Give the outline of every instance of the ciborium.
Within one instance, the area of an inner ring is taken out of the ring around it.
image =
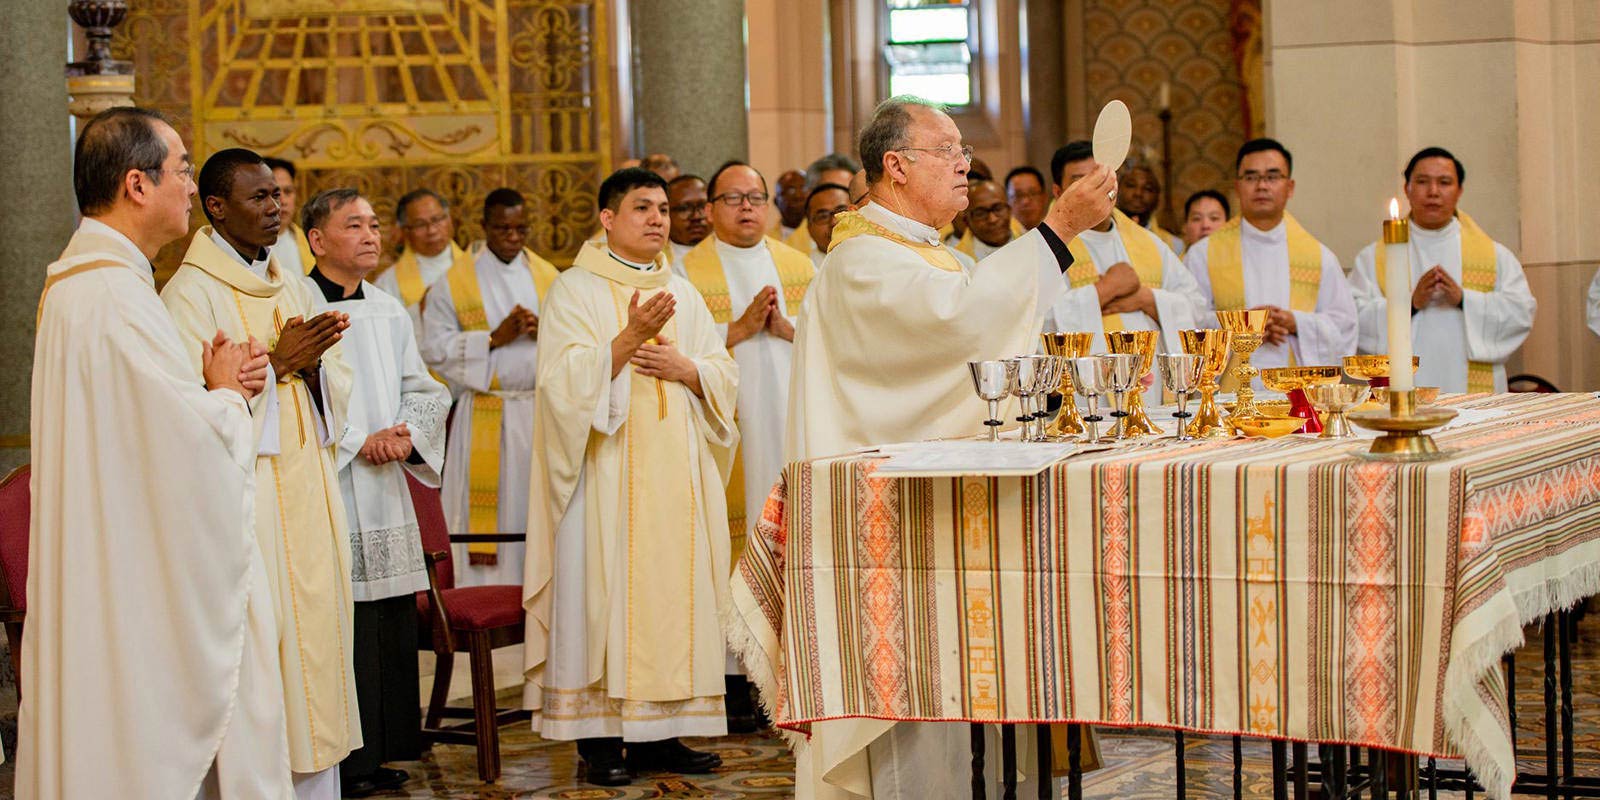
[[[1340,366],[1304,366],[1268,368],[1260,370],[1260,376],[1266,388],[1285,393],[1290,403],[1289,415],[1306,419],[1305,426],[1302,431],[1306,433],[1321,433],[1323,428],[1316,411],[1304,391],[1307,387],[1337,383],[1340,375]]]
[[[1159,435],[1162,431],[1148,418],[1144,402],[1143,379],[1150,374],[1159,337],[1159,331],[1151,330],[1135,331],[1109,331],[1104,333],[1109,353],[1134,355],[1138,360],[1135,366],[1136,382],[1126,405],[1125,414],[1118,423],[1118,438],[1134,438]]]
[[[1353,435],[1345,416],[1346,410],[1364,401],[1370,390],[1368,386],[1357,384],[1329,383],[1305,387],[1304,392],[1316,408],[1327,413],[1322,432],[1318,438],[1324,439],[1335,438],[1346,438]]]
[[[1070,370],[1063,368],[1061,378],[1057,390],[1062,400],[1059,412],[1045,430],[1045,438],[1058,440],[1082,434],[1085,429],[1084,421],[1076,406]],[[1048,354],[1066,359],[1089,356],[1092,346],[1093,334],[1089,332],[1048,332],[1040,335],[1045,350]]]
[[[1215,398],[1218,388],[1217,380],[1226,366],[1232,335],[1229,331],[1218,329],[1180,330],[1180,337],[1184,352],[1201,357],[1203,363],[1200,383],[1201,403],[1188,427],[1189,435],[1200,438],[1224,439],[1231,437],[1231,431],[1223,423]]]
[[[1220,325],[1232,333],[1231,348],[1240,357],[1233,374],[1238,383],[1234,416],[1253,417],[1259,415],[1254,406],[1253,382],[1258,372],[1250,363],[1251,354],[1262,344],[1265,329],[1270,313],[1267,309],[1216,311]]]
[[[1363,354],[1343,357],[1342,364],[1344,374],[1352,379],[1366,382],[1373,388],[1385,388],[1389,385],[1390,373],[1389,356],[1379,354]],[[1420,357],[1412,356],[1412,370],[1414,375],[1420,364]]]

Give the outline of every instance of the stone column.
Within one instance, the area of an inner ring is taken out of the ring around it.
[[[707,176],[728,159],[748,159],[749,144],[746,93],[746,51],[743,0],[652,0],[629,3],[634,105],[634,140],[638,156],[661,151],[675,156],[684,172]]]
[[[811,161],[833,150],[854,155],[854,142],[831,143],[833,129],[829,107],[830,79],[828,44],[828,9],[825,0],[749,0],[746,9],[750,45],[749,58],[749,161],[771,181],[787,169],[804,169]]]
[[[70,22],[63,2],[31,2],[9,5],[0,29],[0,144],[8,154],[3,180],[7,190],[0,193],[0,328],[0,432],[0,476],[28,459],[30,384],[36,308],[46,266],[58,256],[76,226],[72,185],[72,129],[62,68],[66,61]]]
[[[1600,261],[1600,238],[1591,233],[1600,210],[1600,153],[1590,143],[1600,123],[1600,104],[1588,101],[1600,79],[1594,44],[1600,37],[1600,19],[1569,4],[1520,4],[1512,0],[1374,0],[1332,5],[1315,0],[1269,0],[1267,6],[1269,81],[1268,130],[1295,154],[1296,193],[1290,209],[1350,267],[1358,251],[1377,237],[1388,198],[1403,192],[1402,170],[1412,154],[1426,146],[1444,146],[1462,159],[1468,171],[1461,205],[1496,239],[1519,255],[1539,306],[1533,332],[1507,372],[1533,372],[1570,391],[1600,388],[1600,341],[1584,327],[1584,292]]]

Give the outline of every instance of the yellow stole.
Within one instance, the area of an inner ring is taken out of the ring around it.
[[[1242,256],[1242,218],[1236,217],[1208,236],[1207,262],[1215,310],[1246,309]],[[1320,290],[1322,267],[1321,244],[1303,228],[1292,215],[1286,213],[1284,219],[1286,225],[1290,284],[1290,309],[1305,312],[1315,311]]]
[[[1497,281],[1497,260],[1493,241],[1467,213],[1458,211],[1456,215],[1460,225],[1460,244],[1462,275],[1461,285],[1465,289],[1485,293],[1493,291]],[[1494,364],[1487,362],[1468,360],[1467,390],[1473,393],[1494,391]],[[1386,285],[1386,250],[1380,243],[1375,249],[1376,279],[1380,289]]]
[[[1113,226],[1143,287],[1160,288],[1163,284],[1164,265],[1158,244],[1147,231],[1120,211],[1114,209],[1112,213]],[[1071,288],[1078,288],[1095,283],[1101,274],[1088,249],[1078,236],[1067,243],[1074,262],[1065,275]],[[1121,314],[1103,314],[1102,319],[1103,331],[1118,331],[1126,329]]]
[[[491,393],[475,393],[472,397],[470,412],[472,423],[468,460],[469,506],[468,533],[497,533],[500,446],[504,399],[492,393],[500,388],[497,376],[491,378]],[[475,259],[459,259],[445,275],[461,331],[490,331],[475,266]],[[550,262],[525,249],[524,253],[541,303],[559,273]],[[493,563],[498,549],[496,543],[473,543],[468,545],[469,558],[475,563]]]
[[[683,264],[687,277],[704,298],[715,324],[728,324],[734,317],[726,275],[716,249],[716,237],[711,234],[684,255]],[[788,316],[796,316],[815,270],[809,256],[768,236],[764,240],[773,259],[779,278]],[[732,558],[730,563],[736,563],[743,551],[746,531],[745,491],[742,467],[742,452],[736,452],[726,492]]]
[[[814,252],[818,249],[810,234],[807,224],[803,224],[782,241],[783,243],[805,254]]]
[[[876,236],[888,239],[911,249],[930,266],[943,271],[958,272],[962,271],[961,263],[943,242],[936,244],[913,240],[869,220],[857,211],[849,211],[837,215],[835,228],[831,238],[829,250],[837,248],[841,242],[862,235]]]
[[[427,287],[424,283],[416,254],[407,246],[391,267],[394,271],[402,305],[409,307],[420,303],[426,293]],[[452,270],[461,267],[464,261],[469,269],[474,257],[451,241],[450,246],[452,254]]]
[[[292,222],[287,226],[292,235],[300,257],[302,268],[307,276],[315,265],[315,257],[309,245],[308,238],[303,230],[296,224]]]

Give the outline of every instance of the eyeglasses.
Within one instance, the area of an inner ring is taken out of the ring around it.
[[[822,224],[829,221],[838,214],[849,210],[848,206],[843,205],[832,208],[821,208],[817,209],[810,214],[808,218],[811,223]]]
[[[693,216],[697,214],[703,214],[707,212],[710,203],[705,201],[701,201],[669,206],[670,213],[688,216]]]
[[[1238,180],[1246,184],[1256,185],[1265,184],[1269,186],[1274,186],[1287,180],[1289,176],[1279,171],[1273,170],[1265,173],[1249,172],[1240,175]]]
[[[711,199],[715,202],[719,202],[729,207],[738,207],[747,201],[753,207],[763,207],[769,202],[769,196],[762,192],[751,192],[749,193],[725,193]]]
[[[149,168],[142,168],[140,171],[152,174],[169,173],[187,178],[191,183],[195,178],[196,170],[193,164],[189,164],[177,169],[163,167]]]
[[[1003,204],[988,207],[968,209],[968,220],[985,219],[991,217],[999,217],[1009,212],[1009,207]]]
[[[1044,191],[1036,189],[1018,190],[1010,191],[1009,199],[1013,202],[1032,200],[1044,199],[1046,195]]]
[[[406,230],[415,231],[425,230],[443,226],[450,221],[450,217],[446,214],[442,214],[431,218],[408,223],[403,226]]]
[[[935,154],[942,160],[948,163],[954,163],[958,156],[969,164],[973,158],[973,147],[969,145],[956,146],[948,143],[937,147],[906,147],[896,148],[896,152],[903,151],[930,152]]]

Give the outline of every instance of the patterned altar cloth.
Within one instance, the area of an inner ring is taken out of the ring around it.
[[[1428,755],[1463,756],[1493,795],[1504,797],[1516,772],[1499,657],[1522,642],[1522,625],[1600,591],[1600,400],[1586,393],[1444,397],[1450,407],[1510,412],[1499,419],[1458,426],[1434,437],[1453,457],[1432,463],[1399,465],[1354,459],[1367,441],[1305,438],[1150,443],[1065,459],[1037,476],[886,479],[872,475],[880,456],[855,455],[791,464],[773,492],[734,578],[735,617],[727,627],[781,727],[802,734],[823,720],[1071,721],[1114,726],[1147,726],[1380,747]]]

